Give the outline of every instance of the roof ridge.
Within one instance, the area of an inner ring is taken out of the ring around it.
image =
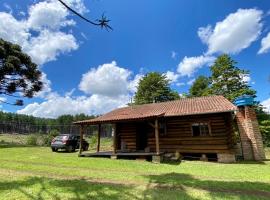
[[[95,119],[90,120],[86,120],[83,122],[78,122],[76,123],[94,122],[98,123],[105,122],[109,122],[123,120],[131,120],[142,119],[151,117],[155,117],[163,115],[166,117],[173,116],[178,116],[191,115],[212,113],[229,112],[235,111],[237,109],[235,105],[223,96],[221,95],[210,95],[212,96],[195,97],[187,98],[183,98],[176,100],[164,102],[146,104],[138,105],[133,105],[115,109]]]
[[[121,108],[133,107],[137,107],[147,105],[153,105],[164,104],[174,102],[188,100],[197,99],[201,99],[213,97],[222,97],[227,100],[230,101],[222,95],[211,95],[207,96],[193,97],[189,97],[181,98],[176,100],[172,100],[161,102],[154,103],[138,104],[131,105],[124,107]]]

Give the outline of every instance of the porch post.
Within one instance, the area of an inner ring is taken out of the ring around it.
[[[101,128],[101,124],[98,124],[98,131],[97,144],[97,152],[101,151],[100,150],[100,142]]]
[[[83,141],[84,129],[84,125],[81,124],[80,127],[80,145],[79,154],[80,156],[83,151],[82,145]]]
[[[155,135],[156,149],[156,154],[160,155],[158,154],[160,154],[159,141],[159,130],[158,123],[158,119],[156,119],[155,122]]]
[[[116,125],[114,124],[112,124],[112,129],[113,143],[113,154],[116,154]]]

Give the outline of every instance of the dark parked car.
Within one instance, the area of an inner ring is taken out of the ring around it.
[[[73,152],[77,149],[79,149],[80,140],[80,136],[76,135],[68,134],[62,134],[54,138],[51,142],[51,148],[53,152],[59,151],[57,150],[59,149],[63,149],[69,152]],[[85,151],[87,151],[89,147],[89,143],[83,139],[82,148]]]

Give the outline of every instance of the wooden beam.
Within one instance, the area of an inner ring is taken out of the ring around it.
[[[156,154],[160,155],[158,154],[160,154],[159,141],[159,130],[158,123],[158,119],[156,119],[155,122],[155,135],[156,149]]]
[[[80,145],[79,154],[80,156],[83,151],[82,145],[83,141],[84,129],[84,125],[80,125]]]
[[[112,129],[113,143],[113,154],[116,154],[116,124],[112,124]]]
[[[101,124],[98,124],[98,129],[97,142],[97,152],[101,151],[100,150],[100,142],[101,128]]]

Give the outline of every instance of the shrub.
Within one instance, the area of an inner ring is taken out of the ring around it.
[[[97,134],[93,134],[90,138],[90,142],[89,142],[91,147],[95,147],[95,146],[97,142]]]
[[[266,147],[270,147],[270,120],[264,120],[260,122],[260,129],[263,139],[264,144]]]
[[[38,145],[38,135],[34,134],[30,134],[32,135],[28,135],[26,140],[26,144],[29,145],[35,146]]]
[[[42,141],[43,144],[42,145],[46,146],[50,146],[52,139],[60,134],[58,130],[54,129],[52,130],[47,134],[49,135],[44,135],[42,139],[43,143]]]

